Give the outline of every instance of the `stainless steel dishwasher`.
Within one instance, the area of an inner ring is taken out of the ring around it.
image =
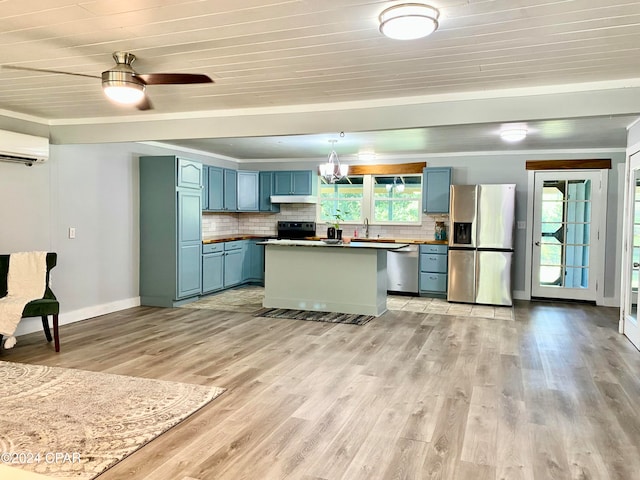
[[[412,293],[418,293],[418,287],[419,249],[417,245],[409,245],[400,249],[387,252],[387,265],[388,281],[387,290],[391,292]]]

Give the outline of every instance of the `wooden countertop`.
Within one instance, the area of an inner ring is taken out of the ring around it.
[[[391,243],[414,244],[423,244],[448,245],[448,240],[439,240],[417,239],[388,238],[378,238],[344,237],[349,239],[349,241],[356,242],[368,242]],[[309,240],[320,240],[327,237],[308,237]]]
[[[203,238],[202,243],[205,244],[212,244],[231,241],[239,240],[262,239],[272,239],[278,237],[274,235],[266,235],[244,234],[234,234],[232,235],[224,235],[208,236]]]
[[[292,247],[315,247],[338,248],[367,249],[379,249],[394,250],[409,246],[405,243],[391,242],[360,242],[356,239],[348,242],[326,243],[326,240],[311,240],[307,239],[303,240],[276,240],[272,239],[264,242],[258,242],[258,245]]]

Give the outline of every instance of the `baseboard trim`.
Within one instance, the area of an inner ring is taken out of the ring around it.
[[[620,303],[619,298],[615,297],[605,297],[602,299],[602,303],[596,303],[597,306],[610,307],[619,307]],[[525,291],[513,291],[513,298],[519,300],[524,300],[531,301],[531,296]]]
[[[519,300],[530,300],[530,295],[528,295],[526,291],[513,291],[512,294],[513,298]]]
[[[108,303],[84,308],[68,312],[62,311],[59,316],[59,325],[69,324],[95,317],[138,306],[140,306],[140,296]],[[42,331],[42,323],[39,317],[22,319],[17,328],[15,334],[17,336],[23,335],[39,331]]]
[[[602,303],[598,305],[600,306],[611,307],[620,307],[620,302],[619,298],[615,297],[604,297]]]

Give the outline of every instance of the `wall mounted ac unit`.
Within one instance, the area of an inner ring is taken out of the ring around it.
[[[35,136],[0,130],[0,161],[20,163],[30,166],[36,163],[41,163],[47,161],[49,157],[49,142],[48,138]]]

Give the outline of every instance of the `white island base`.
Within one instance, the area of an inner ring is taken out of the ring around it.
[[[302,242],[293,242],[286,244],[279,244],[275,241],[265,242],[265,293],[263,306],[269,308],[279,308],[370,315],[378,316],[386,311],[387,283],[387,250],[400,247],[396,244],[377,244],[321,245],[315,242],[306,245]]]

